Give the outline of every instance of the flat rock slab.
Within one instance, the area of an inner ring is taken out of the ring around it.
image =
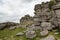
[[[22,32],[20,32],[15,35],[17,36],[23,36],[25,34]]]
[[[48,30],[43,30],[45,31],[40,32],[41,36],[45,36],[48,35],[49,31],[48,33]]]
[[[50,35],[45,38],[39,39],[42,40],[56,40],[54,36],[52,35]]]
[[[26,38],[30,38],[31,39],[35,37],[36,37],[36,35],[35,31],[27,31],[26,34]]]

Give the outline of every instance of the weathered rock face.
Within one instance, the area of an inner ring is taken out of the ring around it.
[[[53,26],[52,28],[53,25],[49,22],[42,22],[41,25],[42,29],[45,30],[52,30]]]
[[[39,4],[35,5],[34,12],[35,10],[34,14],[35,14],[33,18],[32,19],[34,18],[35,23],[34,23],[32,27],[32,25],[28,27],[30,28],[28,29],[35,30],[39,30],[37,29],[44,30],[52,30],[54,28],[59,27],[60,29],[60,2],[59,4],[60,1],[58,0],[55,1],[58,3],[55,3],[57,4],[52,6],[52,10],[49,9],[49,2],[44,3],[44,2],[41,4]],[[21,22],[25,22],[31,20],[30,18],[32,18],[28,15],[27,15],[21,19]]]
[[[33,16],[32,18],[30,15],[26,15],[20,19],[20,23],[23,22],[25,22],[33,20]]]
[[[25,27],[29,26],[34,23],[33,17],[30,16],[30,15],[26,15],[20,19],[20,26],[23,28],[27,28]]]
[[[41,40],[56,40],[54,36],[52,35],[48,35],[51,30],[54,30],[52,29],[57,27],[59,28],[60,27],[60,6],[59,2],[60,2],[59,0],[56,0],[57,4],[53,6],[52,5],[52,10],[49,9],[49,2],[35,5],[34,12],[35,10],[34,15],[35,13],[34,18],[35,23],[27,27],[27,30],[25,31],[24,32],[26,36],[26,38],[30,38],[31,39],[37,36],[36,33],[36,31],[40,30],[39,31],[39,35],[40,35],[42,36],[46,38],[40,39]],[[24,22],[25,22],[33,20],[33,18],[31,19],[32,18],[28,15],[27,15],[24,17],[19,21]],[[19,33],[16,35],[23,35],[23,33]],[[59,33],[54,33],[57,34]],[[45,37],[46,35],[47,37]],[[59,27],[58,27],[58,26],[59,26]]]
[[[60,2],[60,0],[54,0],[59,4]]]
[[[52,10],[49,9],[49,2],[40,4],[35,5],[34,11],[35,9],[34,15],[35,13],[34,17],[35,25],[34,26],[36,30],[39,26],[40,30],[44,29],[42,30],[52,30],[54,28],[59,27],[60,29],[60,0],[56,0],[57,4],[52,6]]]

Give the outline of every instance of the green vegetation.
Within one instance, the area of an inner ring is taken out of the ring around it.
[[[26,30],[27,29],[21,28],[17,28],[19,29],[11,30],[6,29],[4,30],[0,30],[0,39],[5,40],[36,40],[40,38],[38,37],[31,39],[27,39],[24,34],[24,36],[17,36],[15,35],[19,32],[22,32]]]
[[[22,24],[20,25],[21,27],[14,30],[7,30],[9,29],[0,30],[0,39],[5,40],[31,40],[29,39],[28,39],[24,36],[26,35],[22,36],[16,36],[17,33],[22,32],[26,30],[26,28],[21,28],[26,26],[29,25],[30,25],[35,22],[29,21],[27,22],[20,23]],[[35,38],[34,37],[34,39],[35,39]],[[32,40],[33,40],[33,39],[32,38]]]
[[[17,28],[19,29],[11,30],[6,29],[4,30],[0,30],[0,39],[5,40],[19,40],[21,38],[16,36],[16,35],[18,32],[22,32],[26,29],[22,28]],[[25,38],[23,35],[22,38]]]
[[[0,30],[0,39],[5,40],[41,40],[39,39],[44,38],[46,37],[42,37],[40,34],[40,30],[36,30],[36,32],[37,36],[35,38],[31,39],[27,39],[24,34],[24,36],[17,36],[15,35],[19,32],[22,32],[26,30],[27,29],[22,28],[18,28],[14,30],[3,29],[5,30]],[[60,32],[57,31],[58,34],[53,34],[56,32],[52,31],[48,34],[53,35],[54,35],[56,39],[60,39]]]
[[[56,39],[56,40],[60,39],[60,32],[58,31],[52,31],[48,34],[53,35]],[[57,34],[54,33],[59,33]]]
[[[55,0],[51,0],[49,3],[49,9],[51,10],[53,5],[57,4],[56,3],[56,1]]]

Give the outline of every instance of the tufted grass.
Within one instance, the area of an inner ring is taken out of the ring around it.
[[[37,30],[36,32],[37,36],[35,38],[31,39],[27,39],[25,35],[23,36],[17,36],[15,35],[19,32],[22,32],[26,30],[25,28],[18,28],[14,30],[3,29],[5,30],[0,30],[0,40],[2,39],[3,40],[40,40],[41,38],[45,38],[40,35],[40,30]],[[60,39],[60,34],[60,32],[58,31],[57,31],[59,34],[56,35],[53,33],[56,33],[52,31],[48,33],[50,34],[48,35],[54,35],[54,36],[56,39]]]
[[[25,23],[27,22],[21,24],[21,26],[22,27],[18,28],[14,30],[7,30],[9,29],[0,30],[0,40],[28,40],[30,39],[26,39],[25,35],[23,36],[16,36],[17,33],[22,32],[26,30],[26,28],[20,28],[23,27],[27,26],[26,25],[34,23],[35,22],[30,21],[29,22]]]
[[[0,31],[0,39],[5,40],[19,40],[21,38],[16,36],[16,35],[18,32],[22,32],[26,29],[22,28],[18,28],[14,30],[7,30],[9,29],[1,30]]]

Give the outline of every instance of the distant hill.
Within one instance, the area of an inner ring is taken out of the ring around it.
[[[11,22],[3,22],[5,23],[0,23],[0,29],[3,29],[8,28],[12,26],[12,27],[15,26],[19,25],[19,23]]]

